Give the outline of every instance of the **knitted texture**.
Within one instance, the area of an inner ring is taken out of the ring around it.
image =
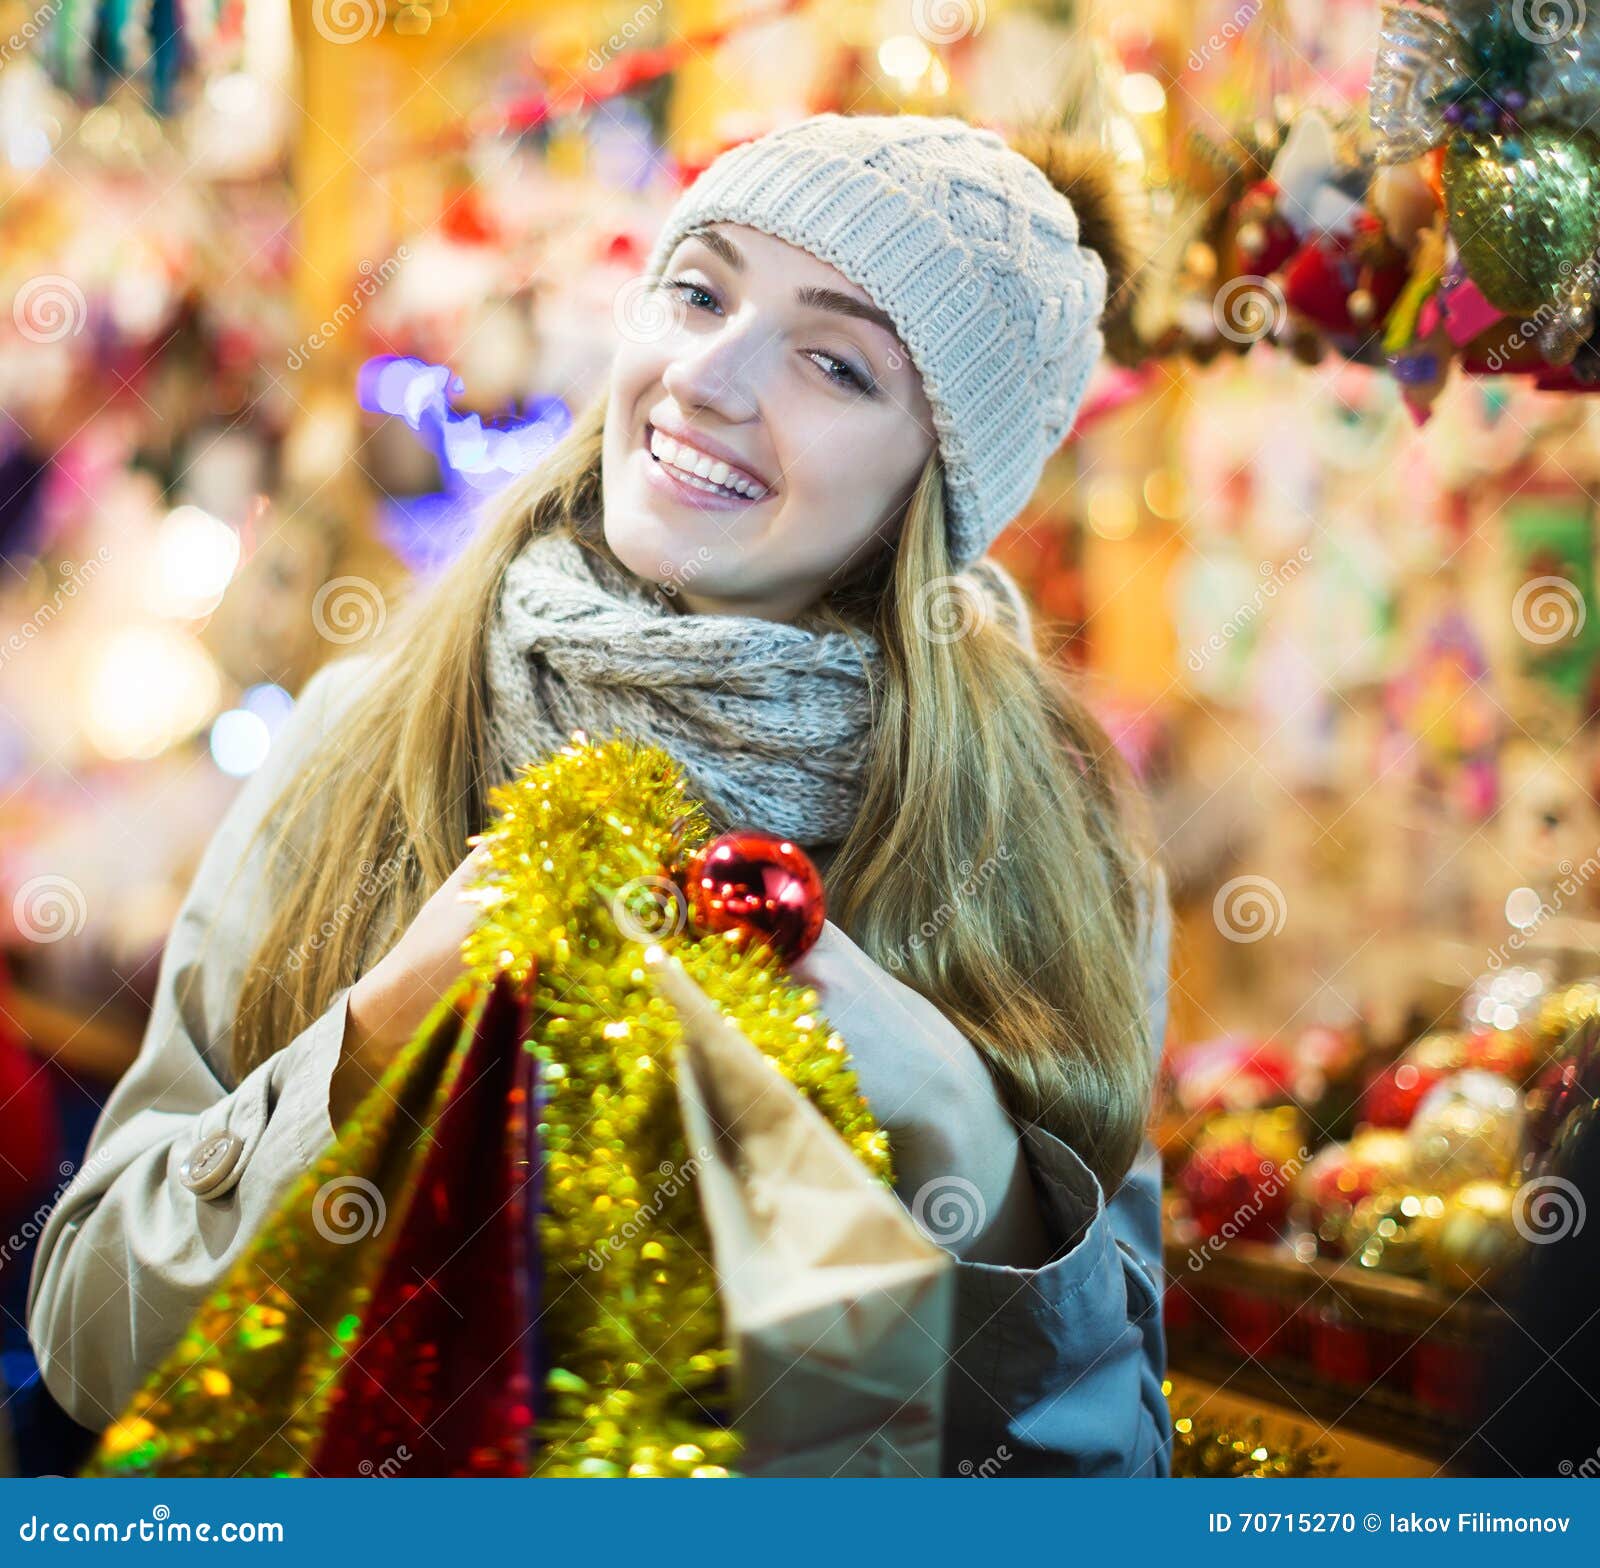
[[[882,658],[873,638],[754,617],[678,612],[665,597],[564,532],[535,536],[510,564],[488,633],[486,659],[490,704],[490,741],[503,778],[563,745],[574,728],[598,740],[615,733],[662,747],[682,766],[692,790],[722,827],[747,825],[782,834],[809,848],[841,842],[859,809],[871,720],[867,667]]]
[[[747,225],[804,249],[837,268],[893,320],[932,408],[946,480],[951,558],[958,568],[976,559],[1030,498],[1047,459],[1069,432],[1104,342],[1099,323],[1106,300],[1106,270],[1098,254],[1081,244],[1074,208],[1038,168],[995,133],[953,117],[847,116],[827,112],[724,151],[678,198],[652,249],[646,276],[658,280],[677,243],[695,226],[723,221]]]

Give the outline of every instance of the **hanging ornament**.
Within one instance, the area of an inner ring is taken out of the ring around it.
[[[687,856],[680,878],[692,923],[701,933],[739,935],[745,939],[766,941],[788,962],[799,958],[816,942],[825,925],[825,903],[822,879],[810,857],[792,841],[755,830],[735,830],[722,835]]]
[[[1452,137],[1444,163],[1444,183],[1449,223],[1464,267],[1492,304],[1504,311],[1527,314],[1563,298],[1576,270],[1582,272],[1583,297],[1593,302],[1593,282],[1583,265],[1600,237],[1600,140],[1553,127],[1528,128],[1511,135],[1477,132]],[[1565,302],[1578,309],[1577,298]]]

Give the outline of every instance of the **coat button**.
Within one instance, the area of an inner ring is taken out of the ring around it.
[[[179,1178],[183,1185],[200,1196],[207,1196],[216,1191],[237,1166],[244,1141],[234,1132],[224,1131],[206,1137],[192,1149],[179,1167]]]

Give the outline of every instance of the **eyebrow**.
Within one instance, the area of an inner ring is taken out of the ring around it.
[[[825,310],[853,317],[877,326],[888,332],[899,343],[899,334],[893,320],[878,307],[831,288],[804,286],[796,290],[796,301],[803,306]],[[711,228],[698,228],[687,231],[681,240],[697,239],[727,264],[733,271],[741,273],[745,271],[744,257],[735,244],[724,235]]]

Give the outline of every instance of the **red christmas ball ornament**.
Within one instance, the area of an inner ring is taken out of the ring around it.
[[[691,921],[703,933],[743,932],[747,938],[767,941],[786,962],[801,957],[820,937],[827,915],[822,877],[808,855],[791,840],[758,830],[738,829],[720,835],[687,857],[679,874]]]
[[[1285,1219],[1290,1201],[1289,1184],[1278,1162],[1247,1138],[1198,1149],[1182,1169],[1177,1182],[1201,1235],[1210,1240],[1271,1240]]]

